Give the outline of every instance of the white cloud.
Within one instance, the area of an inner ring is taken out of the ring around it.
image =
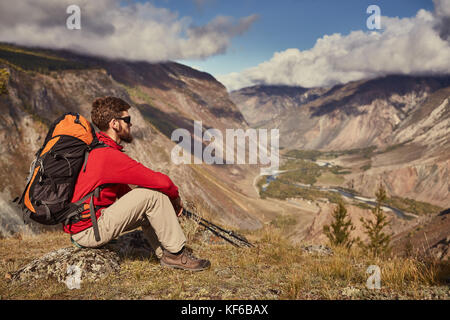
[[[87,53],[115,58],[122,58],[134,60],[145,60],[150,62],[186,59],[202,59],[226,52],[231,43],[232,38],[245,32],[257,18],[255,14],[238,20],[228,17],[219,16],[203,26],[194,26],[190,17],[179,17],[177,13],[164,8],[158,8],[150,3],[134,3],[129,1],[122,5],[120,0],[98,0],[94,1],[84,0],[75,1],[81,10],[81,30],[68,30],[66,26],[66,19],[70,16],[66,12],[67,6],[74,4],[74,0],[22,0],[13,3],[6,1],[0,2],[0,40],[19,44],[57,48],[74,49]]]
[[[447,38],[450,7],[450,0],[435,0],[435,13],[419,10],[415,17],[407,18],[401,18],[381,17],[382,30],[376,32],[370,31],[354,31],[347,35],[338,34],[326,35],[317,40],[313,48],[302,51],[295,48],[275,53],[271,59],[239,73],[233,73],[215,77],[220,81],[231,91],[247,86],[262,84],[292,85],[307,87],[327,86],[366,78],[370,78],[390,74],[405,74],[409,75],[450,73],[450,43]]]

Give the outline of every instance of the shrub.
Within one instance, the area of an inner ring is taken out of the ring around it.
[[[383,186],[380,184],[379,188],[376,194],[377,203],[375,208],[371,210],[374,219],[366,219],[362,218],[360,219],[362,223],[366,233],[369,238],[369,244],[364,244],[360,242],[361,247],[374,256],[379,256],[388,253],[391,239],[391,235],[389,235],[384,232],[384,228],[389,224],[387,217],[381,207],[382,203],[386,200],[386,192]]]
[[[331,245],[342,246],[349,248],[353,245],[354,241],[350,237],[350,232],[355,229],[355,228],[349,217],[346,209],[343,202],[339,202],[332,215],[334,219],[333,223],[330,225],[326,225],[323,227],[323,231],[329,240]]]

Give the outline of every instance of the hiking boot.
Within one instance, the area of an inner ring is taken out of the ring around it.
[[[199,259],[192,255],[192,251],[184,248],[178,253],[176,254],[171,253],[167,250],[163,250],[163,255],[159,262],[163,266],[192,271],[201,271],[209,268],[211,264],[209,260],[203,259]]]

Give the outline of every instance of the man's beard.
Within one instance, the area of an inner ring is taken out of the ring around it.
[[[123,132],[119,133],[119,137],[121,140],[122,141],[126,143],[131,143],[133,140],[133,138],[130,131],[126,132],[122,131]]]

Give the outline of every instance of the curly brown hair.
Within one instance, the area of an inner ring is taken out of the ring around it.
[[[120,117],[123,111],[127,111],[130,107],[130,105],[122,99],[115,97],[107,96],[109,97],[104,97],[96,98],[92,104],[91,117],[92,121],[101,131],[105,131],[109,129],[109,123],[112,119]]]

